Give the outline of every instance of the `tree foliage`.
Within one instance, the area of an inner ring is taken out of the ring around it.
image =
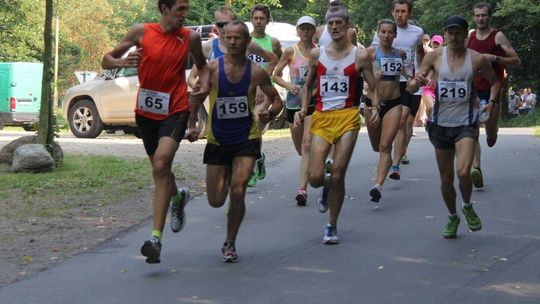
[[[45,7],[41,1],[19,0],[0,0],[0,61],[25,61],[36,62],[41,61],[41,56],[43,49],[43,24],[45,13]]]
[[[157,22],[160,17],[156,0],[55,0],[55,16],[59,16],[60,20],[59,88],[61,93],[67,88],[78,83],[74,74],[75,70],[91,70],[100,71],[100,64],[103,54],[111,49],[123,36],[132,25],[143,22]],[[498,0],[490,2],[496,7],[492,24],[503,31],[510,40],[523,61],[523,68],[508,70],[511,81],[520,86],[538,86],[540,59],[536,54],[540,53],[539,37],[536,30],[540,27],[540,3],[536,0]],[[45,14],[44,1],[26,0],[0,0],[0,61],[41,61],[44,45],[42,33]],[[310,15],[320,24],[324,24],[324,16],[329,0],[240,0],[222,1],[190,0],[190,11],[186,21],[188,25],[211,24],[213,20],[213,12],[220,6],[229,1],[241,20],[248,21],[250,8],[258,2],[270,6],[274,21],[294,23],[301,15]],[[442,23],[448,16],[458,14],[468,18],[473,29],[472,8],[477,1],[470,0],[440,1],[415,0],[412,15],[430,35],[442,33]],[[366,46],[370,45],[378,19],[391,18],[391,0],[368,1],[342,0],[348,7],[352,22],[359,32],[359,41]]]

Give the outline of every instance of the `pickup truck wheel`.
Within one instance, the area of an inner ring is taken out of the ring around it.
[[[74,104],[72,108],[70,109],[68,119],[71,132],[77,137],[82,138],[94,138],[100,135],[103,130],[104,126],[99,116],[99,114],[95,105],[92,101],[88,100],[80,100]]]
[[[1,117],[0,118],[0,130],[2,130],[4,128],[5,124],[5,123]]]

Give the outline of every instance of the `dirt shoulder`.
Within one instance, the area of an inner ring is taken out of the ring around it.
[[[0,259],[0,287],[28,277],[89,249],[106,240],[110,239],[150,218],[151,214],[151,204],[152,184],[147,188],[135,191],[126,199],[106,206],[99,206],[90,210],[82,206],[73,208],[66,217],[61,219],[32,217],[22,221],[13,219],[10,215],[16,207],[16,198],[7,202],[0,202]],[[79,154],[112,155],[129,158],[146,158],[141,141],[132,137],[108,135],[96,139],[88,140],[69,137],[57,139],[65,154]],[[187,185],[193,195],[204,195],[205,166],[201,163],[206,141],[195,143],[182,143],[176,156],[174,166],[185,172],[183,176],[177,176],[179,185]],[[295,152],[290,138],[265,139],[264,146],[267,162],[271,163]],[[27,135],[23,133],[0,131],[0,149],[6,144],[17,137]],[[46,204],[45,201],[35,203]]]

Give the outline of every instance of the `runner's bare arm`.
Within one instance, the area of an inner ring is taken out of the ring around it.
[[[272,52],[267,51],[260,47],[257,43],[251,42],[248,46],[247,54],[254,54],[261,57],[267,61],[268,63],[266,70],[269,75],[273,75],[272,74],[278,62],[278,57]]]
[[[131,47],[136,46],[140,46],[141,37],[144,31],[144,24],[138,24],[130,28],[127,33],[117,46],[114,47],[113,50],[105,54],[102,61],[102,68],[106,69],[110,69],[126,67],[133,67],[137,66],[141,58],[141,53],[142,49],[139,48],[132,52],[129,53],[127,57],[123,58],[122,57]]]
[[[216,73],[218,66],[216,61],[211,61],[207,66],[209,74],[207,86],[210,88],[205,94],[198,96],[193,96],[191,93],[189,98],[190,108],[190,114],[188,124],[188,131],[185,137],[191,142],[198,140],[199,136],[199,132],[196,127],[198,117],[199,109],[208,95],[212,87],[216,85],[215,80],[217,77]]]
[[[294,54],[292,47],[287,47],[284,52],[279,61],[274,71],[273,79],[275,83],[289,91],[293,91],[294,87],[295,86],[291,83],[286,81],[282,78],[283,76],[283,71],[286,66],[290,64],[293,58],[293,54]]]
[[[425,50],[422,41],[422,39],[420,38],[416,46],[416,55],[417,64],[420,66],[425,56]],[[423,36],[423,31],[421,36],[422,38]],[[412,74],[411,76],[413,76]]]
[[[438,56],[438,54],[442,53],[438,50],[434,50],[434,51],[427,53],[423,60],[418,72],[416,74],[412,80],[408,81],[407,86],[407,91],[412,94],[418,91],[419,87],[427,83],[427,76],[430,71],[434,70],[434,63]]]
[[[201,40],[199,34],[193,31],[190,31],[190,37],[189,35],[190,43],[190,52],[198,71],[199,80],[201,85],[197,89],[192,91],[192,95],[195,97],[209,93],[208,92],[208,81],[209,73],[206,61],[206,59],[203,54]]]
[[[364,79],[367,83],[369,88],[369,94],[372,98],[372,108],[376,108],[377,111],[371,111],[371,117],[369,117],[369,122],[374,125],[376,124],[379,118],[379,114],[378,114],[380,102],[379,97],[377,91],[377,86],[378,82],[373,72],[372,64],[372,60],[370,55],[367,50],[357,49],[356,53],[355,62],[358,70],[361,71],[364,76]]]
[[[195,89],[198,79],[198,71],[196,66],[194,65],[191,70],[188,76],[187,81],[188,86],[192,89]]]
[[[504,51],[507,55],[504,57],[499,57],[500,62],[505,65],[512,67],[518,67],[521,65],[521,61],[517,53],[513,47],[512,46],[508,38],[503,33],[499,31],[495,36],[495,40],[496,44],[500,46]]]
[[[271,105],[269,109],[264,109],[258,113],[260,122],[265,124],[272,120],[280,113],[283,108],[283,102],[276,88],[273,86],[270,78],[266,72],[258,66],[252,63],[252,74],[253,84],[258,86],[271,102]]]
[[[317,65],[319,58],[320,52],[320,48],[313,48],[310,53],[308,65],[308,75],[305,82],[304,87],[301,92],[301,109],[295,113],[294,120],[294,124],[298,125],[302,123],[304,118],[307,114],[313,90],[313,86],[315,82],[317,73]]]
[[[202,51],[205,58],[208,59],[210,56],[212,52],[213,47],[213,43],[214,39],[220,39],[218,38],[215,38],[208,40],[203,44],[202,45]],[[219,46],[219,42],[218,40],[218,44]]]
[[[357,38],[357,34],[356,30],[352,27],[350,27],[347,31],[347,36],[349,40],[353,45],[357,46],[358,44]]]
[[[278,39],[273,37],[272,40],[272,46],[274,54],[276,55],[278,59],[281,58],[282,54],[282,48],[280,43]],[[271,73],[270,74],[271,76]]]
[[[499,101],[501,85],[499,80],[497,76],[491,66],[490,62],[485,57],[478,53],[475,53],[473,59],[473,64],[476,64],[477,68],[472,67],[474,71],[481,71],[484,77],[489,81],[491,85],[490,94],[490,104],[494,102],[498,102]]]
[[[312,38],[312,42],[316,45],[318,46],[320,37],[321,36],[323,31],[324,31],[324,26],[321,26],[317,27],[316,31]]]

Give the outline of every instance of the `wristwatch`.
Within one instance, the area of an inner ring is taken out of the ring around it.
[[[495,60],[493,60],[497,63],[501,62],[500,61],[500,57],[499,56],[495,56]]]

